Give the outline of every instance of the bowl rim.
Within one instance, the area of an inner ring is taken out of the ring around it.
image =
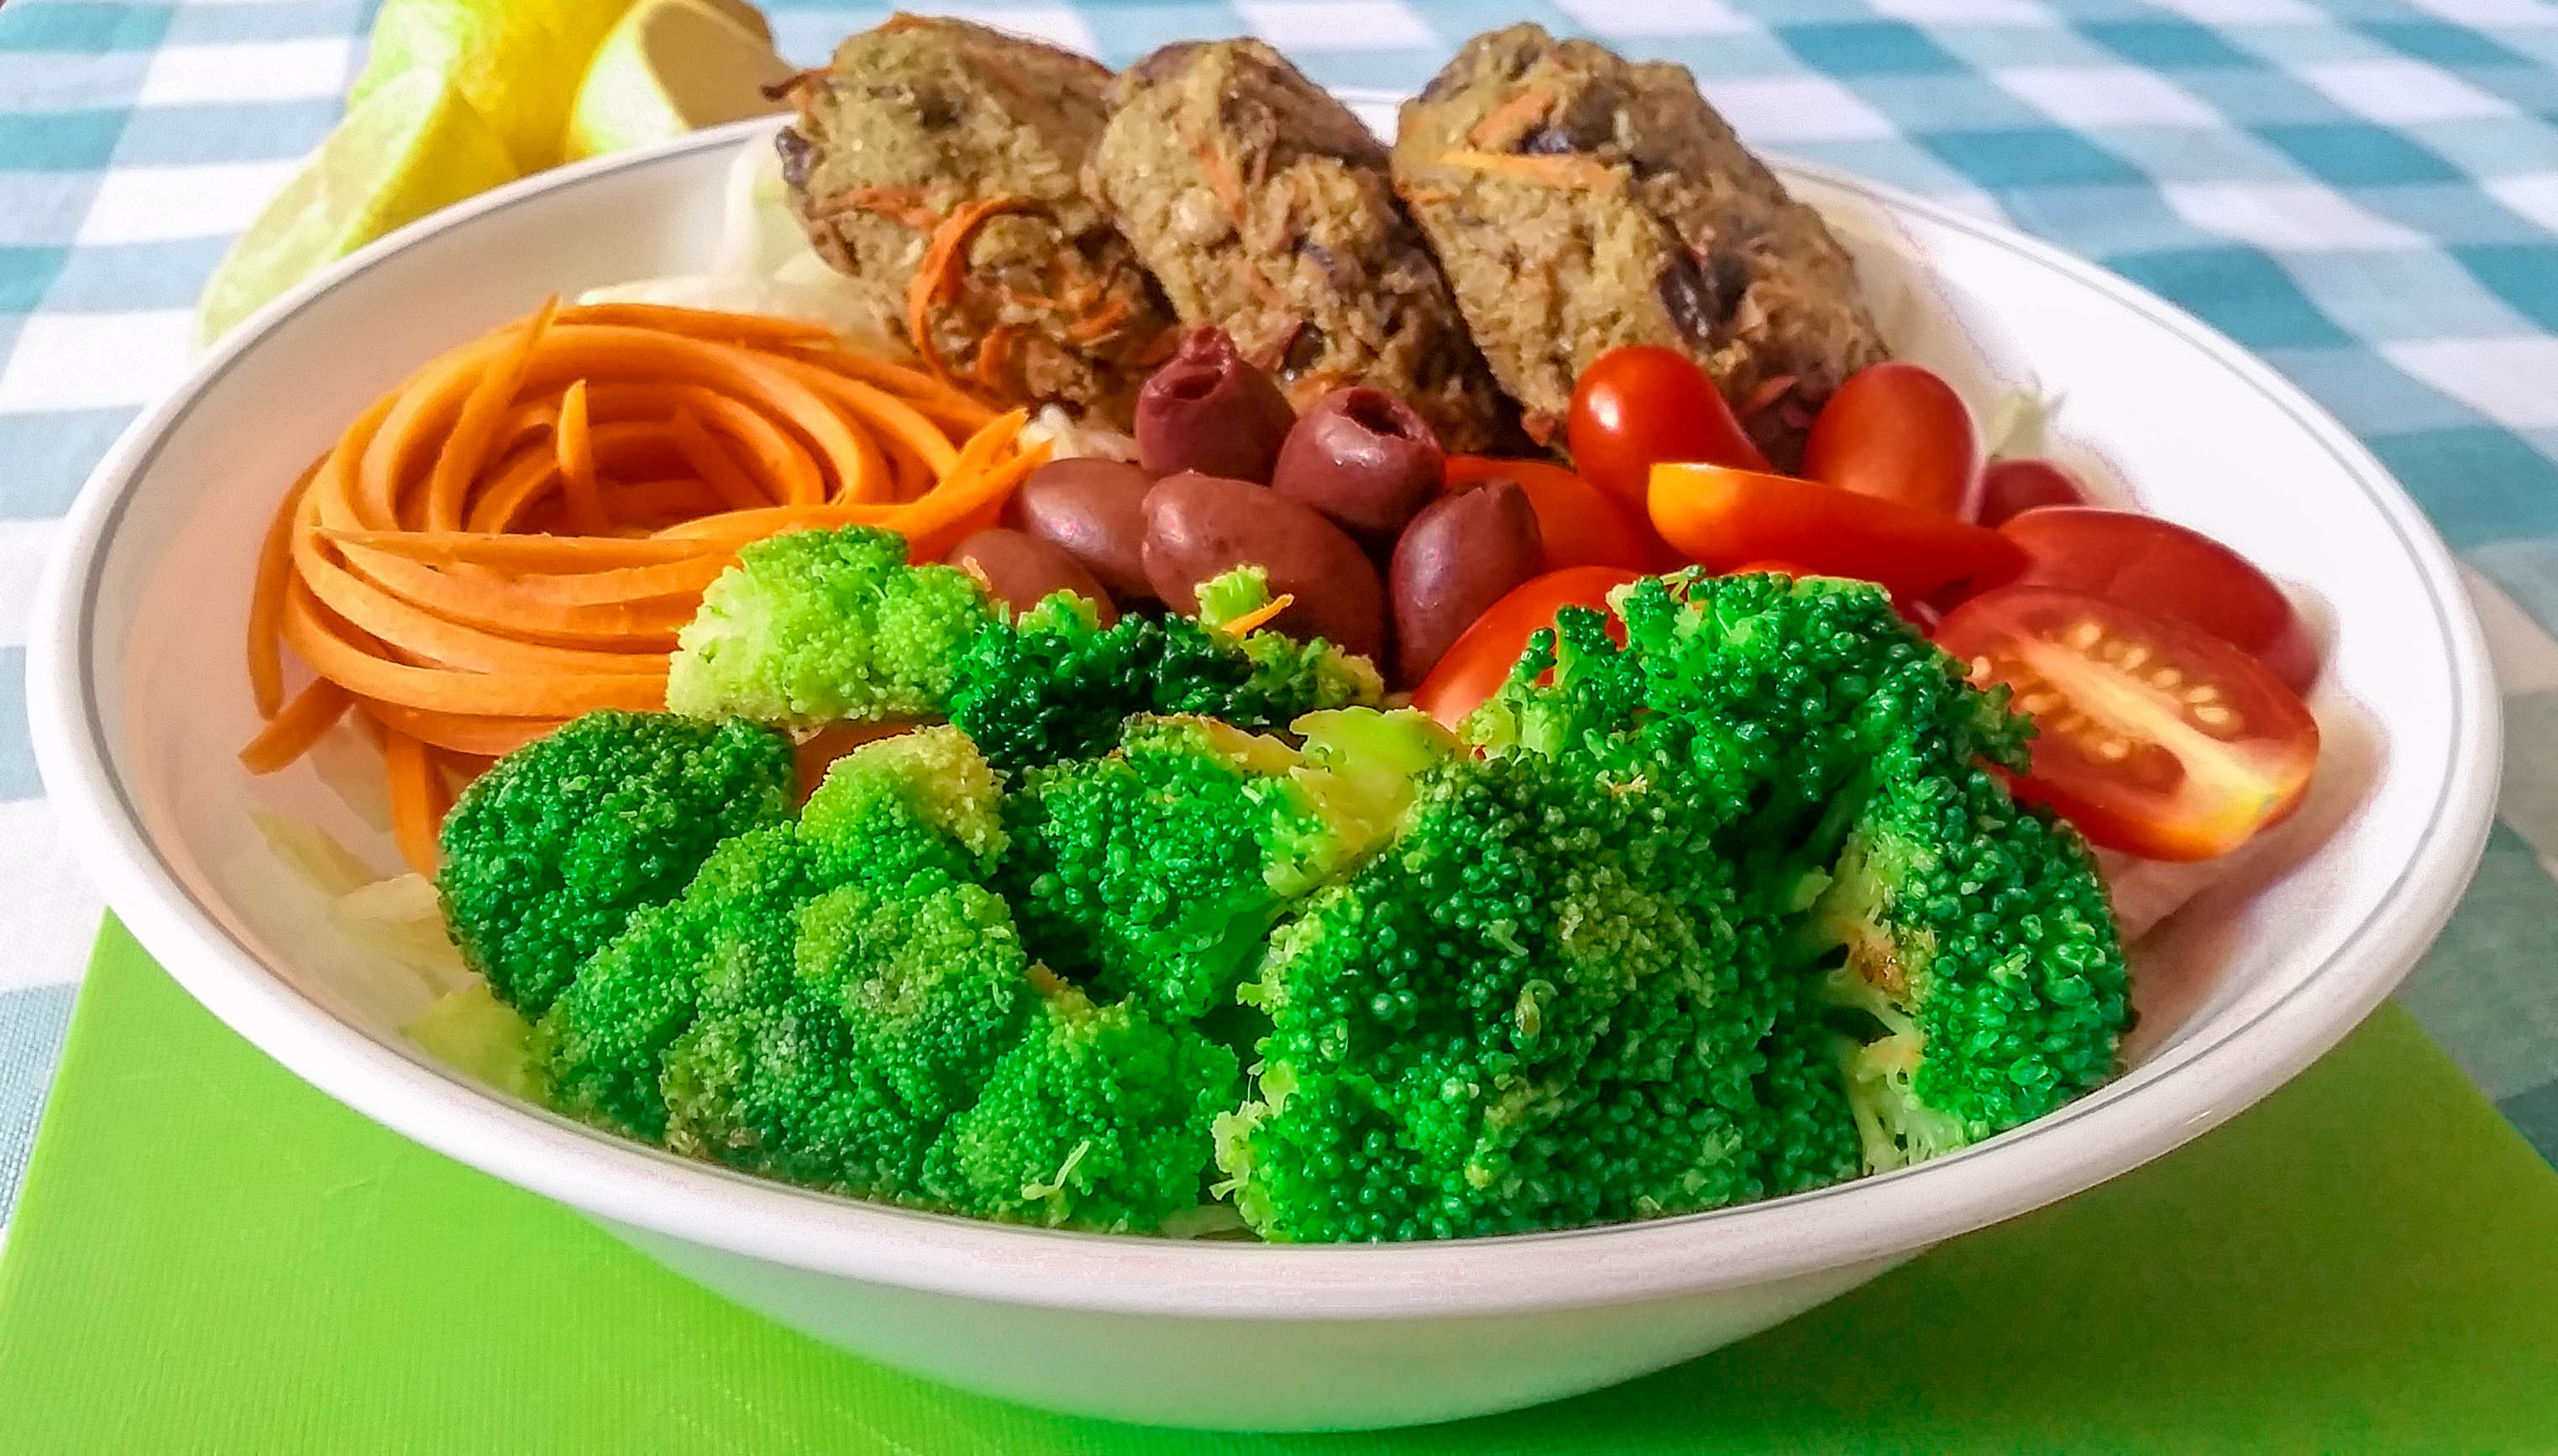
[[[2446,545],[2372,454],[2295,386],[2207,325],[2116,276],[2001,224],[1825,167],[1771,160],[1777,170],[2002,247],[2023,263],[2058,272],[2162,325],[2282,409],[2378,508],[2421,576],[2450,657],[2452,749],[2443,793],[2398,874],[2351,936],[2286,995],[2190,1049],[2153,1081],[2111,1087],[1945,1159],[1776,1200],[1648,1222],[1493,1238],[1378,1245],[1294,1245],[1179,1240],[1028,1229],[870,1204],[768,1182],[610,1136],[505,1096],[343,1021],[272,974],[191,893],[153,845],[116,775],[89,668],[100,570],[135,492],[175,426],[283,321],[428,236],[615,175],[740,144],[776,124],[759,118],[532,176],[453,207],[363,248],[274,300],[194,364],[185,381],[140,415],[101,461],[70,512],[39,596],[29,641],[30,722],[43,779],[74,850],[138,940],[204,1006],[305,1081],[391,1129],[471,1166],[601,1219],[750,1258],[845,1278],[982,1300],[1133,1315],[1235,1319],[1440,1318],[1642,1302],[1750,1285],[1900,1256],[2088,1188],[2171,1150],[2251,1105],[2336,1044],[2396,985],[2448,919],[2482,852],[2492,815],[2500,754],[2499,705],[2482,635]]]

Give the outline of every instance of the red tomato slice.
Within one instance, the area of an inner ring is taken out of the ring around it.
[[[2050,507],[2024,512],[2003,525],[2000,532],[2024,548],[2024,567],[2010,576],[1984,576],[1979,585],[2044,585],[2084,593],[2149,616],[2192,625],[2254,655],[2295,692],[2305,692],[2319,672],[2318,653],[2287,597],[2269,578],[2233,550],[2185,526],[2155,516],[2083,507]]]
[[[2073,476],[2053,463],[2042,459],[2020,458],[1995,461],[1985,467],[1973,518],[1979,524],[1995,527],[2028,510],[2052,506],[2078,506],[2088,504],[2085,491]]]
[[[2194,860],[2224,854],[2293,811],[2305,794],[2319,754],[2319,729],[2296,694],[2256,660],[2207,633],[2075,592],[2028,585],[1996,590],[1965,603],[1944,620],[1935,639],[1981,686],[2004,682],[2015,692],[2011,703],[2037,722],[2030,775],[2014,784],[2018,798],[2047,803],[2099,845],[2157,859]]]
[[[1630,346],[1607,351],[1582,373],[1573,392],[1567,423],[1567,440],[1576,470],[1634,516],[1644,513],[1650,467],[1661,462],[1702,462],[1765,472],[1770,467],[1712,380],[1694,362],[1674,350],[1652,346]]]
[[[1959,395],[1938,374],[1914,364],[1892,361],[1868,366],[1852,375],[1824,402],[1809,432],[1802,463],[1802,475],[1851,491],[1949,516],[1961,516],[1981,471],[1982,450],[1971,414]]]
[[[1610,614],[1610,634],[1622,643],[1625,634],[1608,606],[1608,593],[1646,574],[1640,571],[1609,566],[1582,566],[1553,571],[1517,586],[1488,609],[1452,646],[1413,692],[1412,705],[1452,729],[1503,684],[1534,633],[1553,626],[1561,609],[1574,605]]]
[[[1941,514],[1817,482],[1710,466],[1661,464],[1652,472],[1649,505],[1653,526],[1671,545],[1711,571],[1723,572],[1748,561],[1774,559],[1795,562],[1813,573],[1876,581],[1901,598],[1917,599],[1957,580],[1993,571],[2014,572],[2022,566],[2023,552],[1999,533]]]
[[[1639,528],[1613,500],[1572,472],[1547,462],[1454,455],[1446,460],[1444,483],[1449,490],[1483,481],[1508,479],[1520,485],[1536,516],[1547,570],[1594,564],[1639,570],[1651,563],[1658,549],[1645,521]]]

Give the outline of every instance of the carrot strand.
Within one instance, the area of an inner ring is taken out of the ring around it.
[[[606,528],[605,513],[597,483],[595,443],[590,430],[586,380],[580,379],[570,384],[560,400],[557,429],[554,434],[555,454],[570,517],[582,534],[601,534]]]
[[[276,714],[238,753],[239,762],[251,774],[260,776],[276,772],[299,760],[343,715],[354,699],[341,685],[323,676],[310,683]]]

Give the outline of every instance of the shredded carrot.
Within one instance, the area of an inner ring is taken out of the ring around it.
[[[1284,311],[1290,307],[1290,300],[1277,284],[1267,277],[1248,255],[1238,251],[1229,256],[1228,266],[1238,281],[1264,304],[1271,308]]]
[[[1247,199],[1241,181],[1226,158],[1209,141],[1199,139],[1192,142],[1190,150],[1208,181],[1211,191],[1232,220],[1240,227],[1246,219]]]
[[[555,731],[564,720],[440,713],[371,699],[358,699],[365,714],[385,729],[406,734],[436,748],[477,757],[496,758]]]
[[[615,302],[572,306],[558,310],[556,322],[563,324],[623,326],[659,330],[705,340],[755,346],[773,346],[813,342],[832,342],[834,335],[825,325],[798,318],[696,308],[688,306],[638,302]]]
[[[470,564],[505,571],[548,573],[607,570],[698,559],[712,549],[696,543],[603,536],[527,535],[474,532],[323,530],[321,535],[339,544],[359,547],[433,565]]]
[[[522,327],[519,339],[508,348],[496,364],[473,383],[438,454],[428,485],[425,523],[434,528],[455,529],[462,524],[462,506],[467,482],[477,475],[502,415],[512,400],[528,363],[558,309],[555,298]]]
[[[597,481],[594,439],[590,433],[586,380],[573,381],[560,400],[554,445],[570,518],[582,534],[603,534],[608,526]]]
[[[1065,330],[1065,337],[1070,342],[1081,344],[1093,342],[1107,336],[1130,316],[1133,311],[1126,299],[1111,299]]]
[[[313,680],[269,721],[238,753],[239,762],[253,775],[274,773],[302,757],[343,715],[354,699],[340,684],[324,677]]]
[[[261,718],[274,719],[284,705],[281,625],[285,588],[291,574],[290,550],[293,526],[304,496],[322,466],[316,461],[281,501],[262,539],[251,598],[247,630],[247,660],[253,700]]]
[[[1513,139],[1549,111],[1557,98],[1550,86],[1534,85],[1523,89],[1488,113],[1468,131],[1468,140],[1474,148],[1497,147]]]
[[[1266,625],[1292,606],[1295,599],[1293,594],[1283,593],[1261,607],[1224,623],[1223,631],[1238,638]]]
[[[677,411],[671,423],[671,433],[676,448],[702,481],[709,485],[730,510],[748,510],[774,504],[759,485],[715,439],[697,417],[687,411]]]
[[[403,858],[416,873],[432,877],[439,863],[437,836],[443,811],[435,768],[422,742],[405,734],[385,729],[383,749],[389,790],[393,838]]]
[[[1544,186],[1577,190],[1595,190],[1613,187],[1620,179],[1617,171],[1595,157],[1577,153],[1525,155],[1459,149],[1442,151],[1435,160],[1440,164]]]
[[[980,341],[976,359],[971,370],[971,380],[991,392],[1000,388],[1004,375],[1004,368],[1013,343],[1021,331],[1012,325],[998,324],[987,331]]]
[[[855,191],[823,211],[821,217],[849,211],[866,212],[901,223],[918,231],[929,232],[940,218],[926,203],[924,190],[918,187],[866,187]]]
[[[383,744],[400,849],[414,865],[432,867],[436,829],[458,787],[491,762],[589,710],[661,710],[675,636],[743,545],[781,530],[862,523],[903,532],[920,560],[994,515],[1049,449],[1022,447],[1023,410],[1000,415],[939,373],[851,350],[822,329],[794,321],[635,303],[561,308],[554,304],[432,359],[362,412],[282,499],[261,539],[245,646],[251,696],[266,725],[240,752],[245,767],[266,774],[294,764],[353,707]],[[976,225],[1023,203],[992,198],[935,222],[915,300],[937,306]],[[981,340],[980,363],[993,375],[1022,337],[1019,325]],[[288,656],[317,674],[298,694],[285,693]],[[1101,305],[1080,326],[1116,327],[1125,306]]]
[[[1030,199],[1013,196],[994,196],[962,204],[935,225],[909,289],[906,320],[912,346],[934,377],[944,383],[950,383],[949,371],[929,337],[932,308],[956,292],[964,263],[962,252],[975,231],[993,217],[1006,213],[1029,211],[1037,205]]]

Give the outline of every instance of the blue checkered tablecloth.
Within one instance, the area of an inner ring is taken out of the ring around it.
[[[934,6],[1090,52],[1118,66],[1171,39],[1256,33],[1329,84],[1412,88],[1474,32],[1524,18],[1687,65],[1752,143],[1852,170],[2014,222],[2168,296],[2257,351],[2324,402],[2400,476],[2466,563],[2501,675],[2511,740],[2500,816],[2476,888],[2402,998],[2520,1129],[2558,1160],[2558,5],[2536,0],[1146,0]],[[62,512],[116,432],[185,369],[192,299],[226,243],[334,121],[370,18],[365,0],[195,0],[185,3],[8,0],[0,9],[0,1226],[5,1224],[100,906],[63,852],[26,742],[23,667],[30,588]],[[885,9],[768,0],[784,54],[810,65]]]

